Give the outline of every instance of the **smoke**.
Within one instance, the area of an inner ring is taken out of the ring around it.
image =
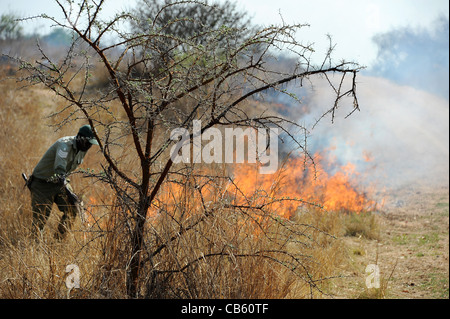
[[[330,150],[329,154],[335,158],[337,164],[344,165],[349,162],[353,163],[360,174],[361,182],[376,183],[381,187],[398,187],[413,183],[433,185],[449,185],[449,113],[448,100],[425,91],[397,84],[387,79],[367,76],[359,76],[359,99],[361,110],[346,118],[349,109],[341,109],[339,117],[335,119],[334,125],[327,117],[323,120],[311,131],[310,148],[315,151]],[[330,103],[332,95],[324,92],[330,92],[325,83],[318,83],[315,88],[322,94],[315,94],[310,103],[312,112],[302,120],[312,123]]]

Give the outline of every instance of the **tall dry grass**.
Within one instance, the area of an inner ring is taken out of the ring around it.
[[[291,220],[285,220],[272,215],[261,215],[256,223],[254,217],[235,209],[231,209],[219,200],[209,205],[211,214],[190,231],[181,231],[200,218],[198,198],[187,193],[171,205],[161,199],[171,197],[171,183],[166,183],[159,201],[159,210],[150,216],[145,248],[151,251],[166,243],[161,252],[144,261],[141,279],[141,296],[149,298],[297,298],[322,297],[329,290],[330,278],[339,275],[337,269],[345,259],[342,243],[338,238],[342,233],[341,217],[315,210],[306,210]],[[82,195],[87,207],[87,220],[84,224],[78,218],[67,238],[61,242],[54,241],[53,234],[61,214],[54,208],[42,237],[36,241],[30,235],[31,215],[30,196],[20,176],[21,172],[31,173],[34,166],[48,147],[58,138],[65,135],[74,135],[82,121],[73,121],[58,131],[48,125],[56,124],[58,118],[46,118],[64,102],[38,86],[18,90],[21,86],[2,71],[0,85],[0,139],[2,147],[0,162],[0,278],[0,298],[126,298],[126,274],[129,261],[129,217],[125,208],[120,205],[108,186],[75,174],[71,180],[75,190]],[[67,291],[65,266],[75,263],[80,269],[80,288]],[[102,156],[94,150],[90,150],[83,166],[98,169]],[[290,256],[301,256],[301,267],[293,268]],[[213,198],[220,198],[221,186],[212,187]]]

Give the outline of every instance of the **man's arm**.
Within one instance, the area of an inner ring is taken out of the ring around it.
[[[67,167],[69,151],[69,146],[64,143],[60,142],[57,146],[55,154],[54,170],[56,175],[61,176],[66,176],[67,172],[68,172]]]

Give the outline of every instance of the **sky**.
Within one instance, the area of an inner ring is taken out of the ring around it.
[[[326,52],[328,41],[325,35],[330,34],[337,46],[335,52],[337,59],[344,59],[357,62],[368,67],[374,62],[377,54],[377,48],[371,39],[377,34],[401,27],[424,28],[430,26],[439,15],[449,16],[449,0],[313,0],[236,0],[237,9],[247,11],[253,22],[260,25],[280,24],[284,21],[289,24],[297,23],[310,24],[310,28],[306,28],[297,36],[306,43],[315,43],[315,48],[318,53]],[[21,16],[33,16],[43,13],[56,17],[60,16],[60,7],[52,0],[0,0],[0,14],[13,12]],[[132,7],[135,2],[134,0],[105,0],[108,4],[104,9],[104,15],[109,16],[122,9]],[[37,30],[42,33],[50,29],[34,19],[33,22],[25,22],[23,25],[25,32],[33,32]]]
[[[253,0],[238,1],[253,16],[255,22],[260,23],[273,22],[278,24],[281,20],[280,14],[286,23],[306,23],[311,26],[299,36],[309,42],[315,42],[317,51],[325,52],[329,43],[325,34],[330,34],[337,45],[335,53],[338,57],[356,61],[368,67],[376,57],[376,47],[371,39],[375,35],[401,26],[424,27],[430,25],[434,19],[441,14],[448,16],[449,4],[448,0],[433,0],[429,1],[419,0],[340,0],[336,1],[330,0],[301,1],[283,0],[269,1]]]

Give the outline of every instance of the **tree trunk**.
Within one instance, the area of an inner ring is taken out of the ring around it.
[[[139,278],[141,263],[141,254],[144,241],[144,237],[145,233],[144,230],[147,213],[151,203],[156,195],[167,175],[173,163],[171,159],[169,159],[164,168],[150,195],[148,197],[148,188],[150,180],[149,167],[145,165],[147,163],[143,161],[143,182],[142,186],[143,192],[141,193],[135,228],[132,234],[132,250],[131,254],[130,267],[127,278],[127,295],[131,298],[137,298],[139,290]]]
[[[131,243],[132,247],[131,254],[130,266],[127,277],[127,294],[129,298],[139,298],[139,280],[141,261],[141,254],[143,246],[144,240],[144,229],[146,217],[146,213],[148,209],[148,205],[146,200],[144,198],[141,203],[136,219],[136,224],[134,230],[132,234]]]

